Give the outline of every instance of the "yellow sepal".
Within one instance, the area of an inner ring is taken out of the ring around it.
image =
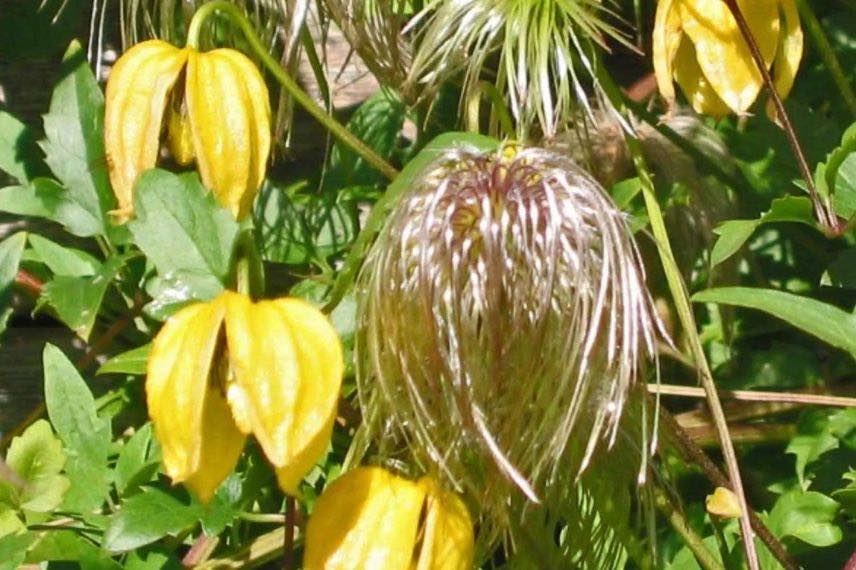
[[[195,155],[189,119],[183,102],[176,101],[170,106],[167,123],[168,143],[171,155],[177,164],[184,166],[188,166],[193,163],[195,159]]]
[[[205,52],[191,51],[188,62],[185,94],[195,154],[203,184],[212,190],[221,205],[231,210],[239,220],[247,215],[264,177],[270,149],[270,108],[268,90],[257,68],[246,56],[234,50],[224,48]]]
[[[772,74],[776,90],[782,99],[787,97],[793,85],[803,53],[803,33],[801,28],[798,10],[794,0],[780,0],[782,12],[782,28],[776,57],[773,65]],[[771,99],[767,101],[767,114],[771,119],[776,120],[776,111]]]
[[[219,378],[220,371],[213,368],[225,311],[225,304],[219,298],[207,303],[200,303],[184,308],[169,319],[155,338],[147,365],[146,391],[149,413],[163,451],[163,461],[166,473],[175,482],[185,482],[204,501],[209,500],[218,486],[234,468],[244,444],[244,437],[237,429],[224,399]]]
[[[118,203],[118,208],[111,212],[119,223],[123,223],[133,215],[133,188],[137,178],[143,171],[155,166],[158,154],[160,133],[170,92],[179,76],[187,58],[187,50],[177,48],[161,40],[150,40],[135,45],[118,60],[112,70],[106,89],[104,135],[108,168],[111,184]]]
[[[422,545],[415,570],[467,570],[472,568],[474,555],[474,537],[473,524],[467,507],[457,495],[441,488],[433,478],[424,477],[418,482],[425,489],[427,505],[425,518],[422,529]]]
[[[674,76],[692,107],[696,112],[717,118],[721,118],[729,114],[731,110],[714,90],[702,72],[697,60],[695,50],[691,42],[686,40],[681,43],[676,55],[674,63]]]
[[[377,467],[363,467],[348,472],[328,486],[316,503],[308,525],[305,545],[304,566],[305,570],[409,570],[413,559],[420,516],[425,498],[425,486],[393,475],[385,470]]]
[[[676,6],[676,0],[660,0],[657,6],[652,43],[652,55],[656,81],[660,92],[670,106],[674,104],[675,98],[675,92],[673,84],[673,66],[683,34],[681,27],[680,15]]]

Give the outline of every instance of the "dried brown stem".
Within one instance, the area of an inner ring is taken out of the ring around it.
[[[818,394],[806,394],[786,392],[772,392],[741,390],[719,390],[719,395],[724,398],[728,398],[742,401],[792,403],[798,404],[840,407],[856,407],[856,398]],[[701,388],[663,384],[647,384],[648,392],[664,395],[682,396],[698,398],[706,398],[705,390]]]

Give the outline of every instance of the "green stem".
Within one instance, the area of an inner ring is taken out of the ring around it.
[[[680,511],[674,507],[665,492],[654,484],[653,489],[655,505],[666,517],[671,525],[680,536],[693,554],[701,567],[707,570],[724,570],[722,565],[710,551],[699,536],[691,527],[686,519]]]
[[[389,179],[394,179],[398,174],[397,170],[312,100],[269,53],[253,29],[252,25],[238,6],[224,0],[215,0],[205,4],[198,9],[192,18],[188,33],[188,46],[198,49],[200,32],[204,21],[217,11],[224,13],[239,27],[250,47],[273,76],[291,96],[302,107],[340,141],[359,155],[369,164]]]
[[[852,116],[856,119],[856,94],[845,75],[839,60],[827,38],[820,23],[810,5],[806,0],[797,0],[797,4],[800,15],[813,42],[816,49],[837,86],[842,97]]]
[[[744,492],[736,455],[729,433],[726,419],[697,329],[688,294],[671,247],[661,208],[658,204],[654,185],[648,170],[640,142],[633,133],[625,133],[625,139],[643,188],[643,195],[654,239],[682,327],[689,341],[691,352],[701,380],[719,438],[723,455],[727,464],[732,487],[739,500],[742,512],[740,523],[750,570],[758,570],[758,560],[748,515],[749,509]],[[598,67],[597,80],[611,103],[625,115],[629,114],[620,90],[606,71],[601,62],[597,62]]]

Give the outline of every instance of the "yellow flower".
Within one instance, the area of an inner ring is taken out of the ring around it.
[[[297,494],[298,484],[328,447],[336,414],[343,368],[341,343],[328,319],[316,309],[300,300],[288,298],[253,303],[247,296],[226,291],[212,301],[188,306],[170,318],[155,338],[148,363],[146,389],[149,414],[162,447],[166,474],[175,482],[182,482],[206,503],[234,467],[243,449],[245,436],[252,433],[276,470],[280,487],[289,494]]]
[[[433,479],[426,477],[414,482],[394,475],[379,467],[361,467],[347,473],[331,484],[317,501],[307,528],[304,568],[308,570],[469,570],[472,566],[474,551],[473,525],[467,508],[456,495],[442,489]]]
[[[677,82],[696,111],[719,118],[731,113],[744,114],[754,102],[763,86],[763,80],[732,14],[723,0],[660,0],[657,10],[653,38],[653,61],[659,90],[671,106],[676,98],[672,80]],[[803,38],[797,9],[794,0],[736,0],[747,22],[767,67],[771,72],[777,92],[784,98],[790,91],[802,56]]]
[[[213,191],[219,203],[240,219],[249,213],[253,200],[264,178],[270,149],[270,107],[268,90],[257,68],[246,56],[232,49],[217,49],[207,52],[199,52],[192,48],[180,49],[158,39],[136,44],[118,60],[111,73],[106,91],[105,142],[110,179],[119,207],[113,214],[122,223],[133,215],[133,188],[139,173],[156,165],[165,113],[169,107],[168,129],[170,133],[170,147],[177,162],[188,165],[195,158],[204,185]],[[183,71],[184,83],[180,84]]]
[[[713,494],[706,496],[706,508],[709,513],[727,519],[741,517],[741,510],[737,496],[729,489],[722,487],[717,487]]]

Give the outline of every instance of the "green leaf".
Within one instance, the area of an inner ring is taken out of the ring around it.
[[[32,546],[26,560],[31,563],[48,562],[52,561],[63,562],[72,561],[79,562],[79,567],[88,570],[115,570],[123,568],[120,564],[110,558],[109,554],[94,545],[77,532],[72,530],[58,529],[42,535],[38,541]]]
[[[37,260],[46,265],[55,275],[70,276],[89,276],[97,274],[101,266],[100,262],[92,255],[84,251],[63,246],[36,234],[30,234],[28,241],[35,255],[31,260]]]
[[[175,175],[167,171],[155,169],[146,172],[141,176],[135,188],[135,204],[136,218],[127,224],[138,246],[155,265],[160,276],[166,278],[177,273],[187,273],[211,278],[222,283],[228,275],[236,237],[238,232],[238,225],[228,210],[219,207],[212,195],[203,188],[196,174]]]
[[[715,244],[711,253],[711,267],[716,266],[734,255],[745,243],[759,226],[766,223],[783,222],[803,223],[812,227],[816,227],[811,201],[806,197],[798,196],[786,196],[772,201],[769,210],[756,220],[728,220],[713,230],[720,237]]]
[[[856,215],[856,152],[852,152],[843,162],[837,172],[835,180],[834,206],[837,213],[842,217],[849,220]]]
[[[27,484],[18,499],[18,508],[36,512],[49,512],[58,507],[69,486],[69,480],[60,474],[66,462],[66,457],[60,441],[54,434],[49,423],[44,420],[38,420],[12,441],[6,459],[8,465]]]
[[[766,312],[834,346],[849,352],[852,356],[856,357],[856,316],[831,305],[809,298],[771,289],[732,287],[726,287],[702,291],[692,296],[693,301],[702,303],[707,302],[751,308]]]
[[[53,91],[49,112],[44,117],[44,127],[46,138],[41,144],[46,156],[45,161],[65,188],[65,199],[75,203],[89,214],[94,222],[91,232],[106,235],[110,234],[110,224],[106,213],[115,207],[115,202],[109,182],[103,137],[104,97],[88,64],[83,48],[75,41],[69,47],[63,60],[63,78]]]
[[[68,459],[65,471],[71,483],[63,504],[64,509],[81,512],[90,512],[101,507],[107,494],[110,481],[110,471],[107,460],[111,442],[110,423],[98,417],[94,399],[89,389],[73,365],[58,347],[49,344],[45,346],[43,358],[45,375],[45,401],[48,414],[52,424],[64,444]]]
[[[839,441],[831,429],[828,414],[816,410],[803,415],[797,427],[797,435],[793,437],[786,449],[786,453],[794,454],[796,458],[796,473],[801,485],[807,487],[805,475],[806,467],[815,461],[825,453],[839,447]]]
[[[394,92],[381,90],[360,105],[347,123],[347,128],[383,158],[389,159],[395,149],[404,123],[406,107]],[[336,141],[331,152],[330,167],[325,177],[325,188],[329,190],[350,186],[383,184],[385,178],[359,155],[338,141]]]
[[[840,253],[836,259],[829,265],[821,278],[820,284],[823,285],[852,289],[856,289],[856,248],[849,248]]]
[[[103,298],[108,288],[125,261],[125,257],[115,257],[106,261],[95,276],[77,277],[61,275],[56,276],[44,286],[40,301],[50,306],[55,312],[58,318],[81,338],[87,341],[95,323]]]
[[[167,535],[174,536],[182,530],[196,523],[198,516],[198,508],[183,503],[174,497],[160,490],[153,488],[146,488],[141,492],[123,500],[120,509],[111,519],[104,534],[103,547],[112,552],[124,552],[136,549],[156,541]]]
[[[177,558],[164,549],[161,551],[156,551],[146,552],[134,551],[129,553],[125,562],[124,570],[181,570],[182,566]]]
[[[144,313],[155,320],[164,321],[181,308],[195,301],[205,301],[213,298],[223,290],[223,283],[216,277],[208,273],[198,273],[187,271],[175,271],[164,277],[157,276],[150,279],[146,284],[146,291],[152,299],[144,308]]]
[[[138,375],[144,375],[146,372],[146,366],[151,347],[151,343],[146,345],[124,352],[113,357],[99,367],[95,375],[109,374],[107,373]]]
[[[841,476],[843,480],[849,482],[846,486],[831,493],[831,495],[842,507],[847,514],[852,518],[856,518],[856,469],[852,468]]]
[[[768,523],[770,530],[780,538],[792,537],[817,547],[826,547],[840,542],[842,538],[842,530],[833,523],[839,509],[838,503],[832,499],[820,493],[801,491],[797,490],[786,493],[777,500],[769,516]]]
[[[157,472],[160,459],[156,442],[153,437],[151,423],[146,423],[127,441],[121,449],[114,471],[114,480],[119,494],[126,494],[135,490],[139,485],[149,482]]]
[[[18,270],[26,239],[26,233],[19,232],[0,242],[0,335],[5,330],[8,319],[12,312],[10,305],[12,294],[12,289]]]
[[[18,570],[21,564],[24,562],[28,548],[35,539],[35,535],[30,533],[23,532],[19,532],[4,534],[0,531],[0,570]],[[0,527],[2,527],[2,522],[0,522]]]
[[[4,171],[10,176],[22,182],[28,181],[44,169],[41,158],[41,153],[36,143],[34,134],[26,125],[8,113],[0,111],[0,171]]]
[[[30,216],[44,218],[57,222],[64,226],[69,233],[83,237],[91,236],[100,233],[101,227],[101,221],[90,213],[80,204],[58,183],[54,180],[49,178],[36,178],[27,186],[12,186],[0,189],[0,210],[22,216]]]

